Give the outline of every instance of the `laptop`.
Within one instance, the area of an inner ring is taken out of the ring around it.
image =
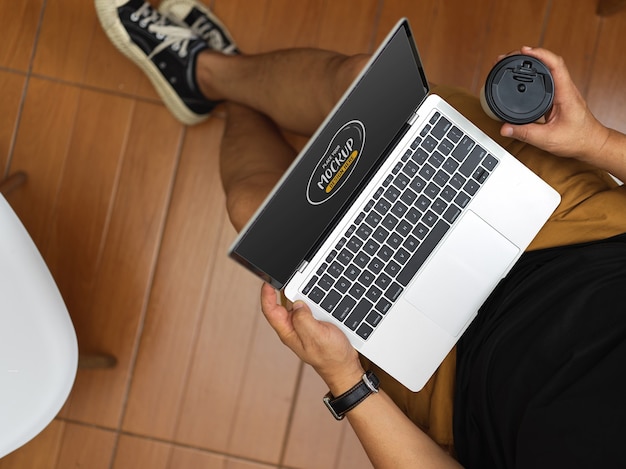
[[[414,392],[422,388],[464,332],[487,297],[514,264],[560,202],[559,194],[438,96],[431,93],[407,19],[400,20],[231,246],[229,256],[278,289],[283,289],[288,300],[303,300],[310,306],[316,318],[337,324],[360,353]]]

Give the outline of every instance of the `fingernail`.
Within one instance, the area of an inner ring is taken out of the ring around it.
[[[304,307],[304,303],[302,301],[298,300],[299,301],[294,302],[292,306],[292,311],[295,311]]]
[[[513,134],[513,130],[512,128],[508,126],[504,126],[501,130],[501,135],[507,137],[511,137]]]
[[[528,46],[524,46],[523,45],[522,50],[528,51],[532,50],[532,47]]]

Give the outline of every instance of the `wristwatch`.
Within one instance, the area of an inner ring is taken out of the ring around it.
[[[337,397],[335,397],[329,392],[324,396],[323,401],[326,406],[336,420],[342,420],[347,412],[351,410],[367,398],[370,394],[379,392],[379,380],[372,371],[367,371],[362,377],[360,381],[349,390]]]

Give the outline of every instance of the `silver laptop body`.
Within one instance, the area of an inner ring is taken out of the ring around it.
[[[304,299],[318,319],[332,322],[342,329],[355,348],[412,391],[421,390],[475,316],[481,305],[525,250],[560,201],[560,195],[437,95],[431,94],[407,19],[400,20],[396,25],[364,69],[232,245],[229,255],[278,289],[282,287],[288,300]]]

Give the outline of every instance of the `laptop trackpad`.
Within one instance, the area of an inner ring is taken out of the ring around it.
[[[406,293],[405,298],[435,323],[453,336],[457,336],[468,321],[476,312],[493,289],[518,253],[519,249],[474,213],[469,210],[433,257],[424,267]]]

